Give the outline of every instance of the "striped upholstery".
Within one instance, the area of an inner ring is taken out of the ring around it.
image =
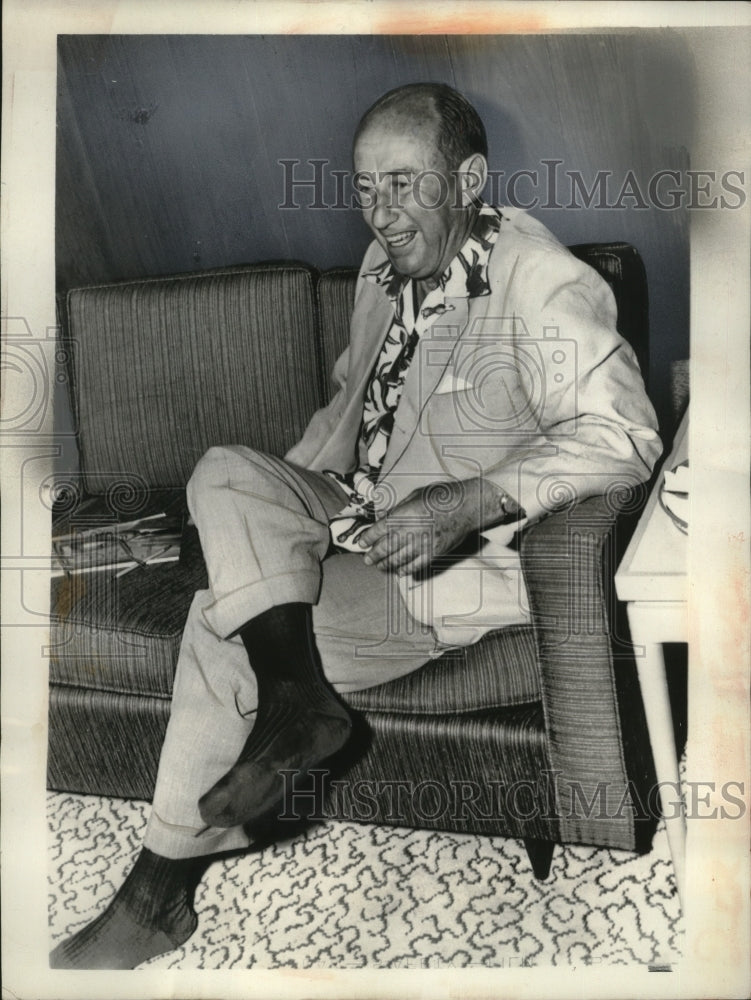
[[[361,748],[362,756],[344,767],[327,797],[327,813],[344,818],[420,828],[432,828],[508,836],[559,840],[558,823],[547,771],[543,712],[539,703],[490,713],[460,715],[418,716],[372,712],[367,714],[369,741]]]
[[[626,677],[619,683],[619,674],[630,675],[636,670],[630,652],[614,667],[613,641],[604,571],[614,565],[616,503],[599,496],[547,517],[522,537],[521,558],[537,637],[550,766],[561,773],[558,807],[561,818],[561,839],[565,842],[590,842],[595,826],[598,845],[632,849],[641,837],[636,818],[632,810],[621,805],[630,796],[629,780],[644,803],[655,778],[650,759],[643,749],[649,745],[644,716],[639,700],[619,695],[619,687],[626,694]],[[582,806],[579,795],[596,804],[589,815]],[[624,724],[630,732],[624,740]]]
[[[347,346],[349,338],[349,322],[353,307],[358,270],[351,268],[337,268],[322,273],[317,285],[320,317],[320,334],[323,368],[327,381],[325,390],[330,391],[330,377],[337,359]]]
[[[90,688],[55,684],[50,688],[50,722],[47,785],[52,789],[128,798],[151,800],[156,779],[159,758],[171,709],[169,699],[98,691]]]
[[[299,438],[312,412],[322,404],[312,270],[304,265],[269,264],[167,279],[157,279],[70,291],[68,298],[69,335],[76,349],[72,376],[82,469],[87,493],[103,492],[118,475],[137,475],[150,487],[184,486],[198,458],[212,445],[240,443],[281,454]]]

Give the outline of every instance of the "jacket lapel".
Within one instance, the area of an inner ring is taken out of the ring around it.
[[[347,377],[347,387],[350,400],[357,399],[361,401],[368,381],[393,319],[393,307],[390,300],[378,289],[374,288],[371,294],[372,302],[364,309],[357,311],[358,320],[365,318],[365,322],[353,322],[351,333],[350,365]],[[363,417],[360,411],[359,418]]]
[[[409,368],[396,412],[393,429],[379,478],[386,476],[393,468],[402,455],[415,433],[421,414],[445,372],[458,341],[467,325],[468,315],[468,297],[446,298],[447,309],[420,338],[412,363]]]
[[[352,318],[349,366],[346,381],[346,401],[344,410],[331,437],[323,442],[312,463],[312,467],[319,469],[332,467],[344,472],[356,453],[358,437],[362,420],[364,395],[372,371],[393,317],[393,308],[390,301],[379,289],[364,290],[363,295],[371,295],[372,301],[365,303],[365,308],[357,308]]]

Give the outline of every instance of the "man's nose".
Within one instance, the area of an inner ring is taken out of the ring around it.
[[[387,228],[390,223],[398,216],[390,194],[382,198],[378,198],[373,210],[371,218],[371,224],[375,229],[380,230]]]

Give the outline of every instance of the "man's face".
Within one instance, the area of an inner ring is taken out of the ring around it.
[[[468,236],[468,211],[457,207],[457,178],[448,168],[436,144],[436,125],[430,122],[411,125],[402,120],[398,122],[377,121],[368,126],[358,139],[354,152],[355,177],[363,207],[364,218],[399,273],[430,283],[437,280]]]

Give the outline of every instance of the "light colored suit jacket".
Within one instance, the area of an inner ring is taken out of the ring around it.
[[[407,375],[379,481],[377,508],[390,509],[416,489],[445,480],[480,476],[508,491],[526,511],[528,524],[570,500],[601,494],[621,484],[633,486],[647,479],[661,451],[654,410],[647,396],[633,350],[616,332],[616,305],[610,288],[591,267],[579,261],[540,223],[518,209],[502,209],[503,221],[488,264],[490,295],[447,299],[448,309],[421,338]],[[393,306],[382,288],[362,277],[386,258],[376,241],[368,248],[357,284],[349,347],[336,363],[333,375],[337,390],[330,404],[315,414],[300,441],[285,458],[310,469],[346,472],[355,466],[364,395],[372,369],[393,316]],[[450,603],[468,581],[466,563],[443,572],[442,589]],[[498,545],[507,544],[515,529],[501,526],[484,533]],[[435,607],[416,616],[434,623],[445,618]],[[456,628],[447,642],[475,641],[476,631],[462,639]],[[481,631],[507,623],[495,621]]]

